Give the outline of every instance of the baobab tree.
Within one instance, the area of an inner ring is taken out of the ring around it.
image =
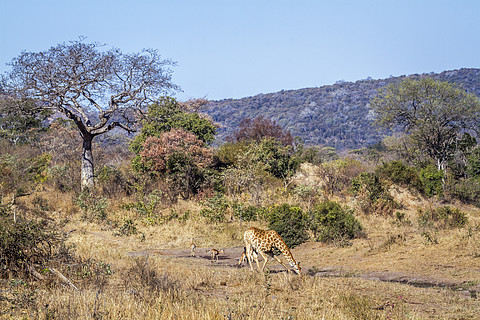
[[[2,75],[2,86],[5,93],[13,96],[21,101],[25,99],[35,99],[37,108],[53,110],[74,122],[79,132],[83,142],[81,168],[81,183],[82,189],[94,187],[94,165],[92,151],[92,142],[95,137],[110,131],[117,127],[129,132],[135,131],[135,125],[143,110],[162,96],[179,89],[171,81],[171,66],[176,64],[170,60],[161,58],[157,51],[152,49],[145,49],[138,53],[124,54],[118,49],[95,43],[86,43],[83,38],[76,41],[63,43],[42,52],[23,52],[10,62],[11,70]]]

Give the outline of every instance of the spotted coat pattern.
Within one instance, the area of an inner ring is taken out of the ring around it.
[[[295,260],[288,247],[279,234],[274,230],[263,230],[255,227],[251,227],[244,232],[244,240],[246,249],[247,257],[251,270],[253,270],[251,261],[254,257],[259,270],[263,271],[268,261],[269,256],[275,258],[280,263],[289,271],[290,271],[281,260],[272,253],[273,248],[280,250],[287,261],[294,269],[297,274],[301,274],[301,270],[299,264]],[[259,253],[264,259],[264,263],[262,268],[260,268],[258,258],[252,254],[253,250]]]

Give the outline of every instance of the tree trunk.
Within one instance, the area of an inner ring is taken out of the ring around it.
[[[447,161],[440,158],[437,158],[437,168],[438,170],[443,172],[442,181],[442,187],[444,194],[446,190],[446,183],[447,165]]]
[[[83,134],[83,140],[82,160],[81,165],[81,187],[82,191],[86,189],[92,189],[94,186],[94,166],[93,161],[92,144],[93,136],[88,134],[88,135]]]

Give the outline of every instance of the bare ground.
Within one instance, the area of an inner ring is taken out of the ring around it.
[[[302,273],[307,276],[324,277],[353,277],[366,280],[399,283],[421,288],[446,288],[476,299],[477,296],[480,291],[480,284],[478,279],[467,280],[448,278],[446,277],[401,271],[384,269],[380,270],[362,270],[362,265],[358,265],[354,267],[350,265],[325,265],[320,261],[314,261],[311,259],[301,259]],[[168,259],[175,259],[180,263],[188,264],[193,263],[197,265],[208,266],[215,268],[249,268],[248,262],[239,264],[239,259],[243,251],[243,247],[235,247],[225,248],[224,253],[218,256],[218,261],[212,261],[211,256],[207,252],[212,248],[208,247],[198,247],[193,257],[189,249],[156,249],[128,252],[126,256],[135,257],[153,255]],[[306,243],[291,251],[296,256],[305,256],[298,253],[312,250],[318,250],[319,243]],[[266,269],[273,273],[287,272],[282,266],[273,259],[269,259]],[[452,269],[457,267],[449,265],[445,265],[436,268]],[[256,264],[253,264],[254,270],[257,270]],[[316,267],[322,263],[323,267]],[[480,270],[477,270],[480,277]]]

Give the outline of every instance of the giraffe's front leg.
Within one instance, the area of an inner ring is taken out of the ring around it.
[[[274,255],[272,256],[288,271],[286,272],[291,272],[291,270],[284,264],[280,258]]]
[[[260,269],[258,261],[258,256],[257,259],[257,265],[260,271],[263,272],[266,265],[268,261],[268,255],[263,252],[262,250],[258,250],[259,254],[260,253],[264,260],[264,263],[261,269]]]

